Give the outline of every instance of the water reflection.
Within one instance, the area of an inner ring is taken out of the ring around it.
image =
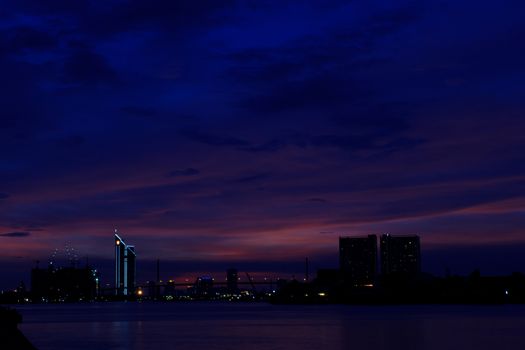
[[[32,305],[19,307],[25,321],[20,328],[39,350],[54,349],[137,349],[265,349],[365,349],[446,349],[457,348],[496,349],[525,348],[525,339],[522,330],[525,325],[525,306],[484,307],[480,306],[391,306],[374,307],[354,306],[303,306],[256,304],[178,303],[104,303],[100,304],[66,305]]]

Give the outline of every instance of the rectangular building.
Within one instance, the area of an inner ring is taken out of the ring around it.
[[[420,240],[419,236],[415,235],[397,236],[393,236],[389,234],[383,234],[380,241],[381,261],[381,272],[383,276],[386,276],[394,274],[399,275],[404,275],[410,277],[415,277],[420,273],[421,269]]]
[[[49,269],[42,269],[36,268],[31,270],[31,293],[34,302],[56,302],[65,301],[76,302],[80,301],[93,300],[97,295],[100,274],[89,267],[81,268],[70,267],[62,268],[56,268],[50,264]]]
[[[339,237],[339,254],[340,270],[346,283],[350,283],[353,287],[369,287],[374,285],[376,280],[377,262],[377,239],[376,235],[369,235],[365,237]]]

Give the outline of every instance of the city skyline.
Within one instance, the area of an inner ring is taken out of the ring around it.
[[[115,229],[113,244],[115,250],[114,261],[114,284],[101,284],[101,273],[98,267],[90,265],[80,266],[77,260],[69,258],[65,266],[51,259],[47,267],[36,266],[31,271],[31,280],[29,288],[23,282],[14,289],[2,291],[2,303],[45,303],[95,301],[103,302],[126,301],[240,301],[300,304],[307,303],[329,304],[334,303],[371,304],[428,303],[523,303],[525,274],[516,271],[494,276],[482,275],[478,269],[465,276],[445,272],[445,276],[436,276],[421,270],[421,244],[419,235],[399,235],[381,234],[379,241],[375,234],[358,237],[340,236],[338,253],[339,266],[312,271],[308,257],[305,261],[303,277],[255,276],[247,271],[240,271],[234,266],[222,272],[226,278],[207,273],[182,280],[161,277],[159,259],[156,263],[156,279],[137,281],[136,256],[135,247],[126,244]],[[244,272],[246,279],[240,277],[238,272]]]
[[[339,248],[330,253],[332,262],[338,260],[337,264],[327,264],[325,260],[315,263],[313,268],[309,257],[305,257],[307,261],[286,261],[276,262],[279,267],[273,271],[263,267],[275,262],[262,260],[255,266],[243,262],[219,264],[184,262],[162,261],[158,258],[154,261],[141,261],[137,272],[135,247],[124,242],[116,228],[113,233],[113,258],[109,260],[98,260],[98,265],[93,266],[87,256],[79,260],[78,250],[67,243],[62,250],[56,248],[47,261],[47,265],[39,260],[34,260],[31,275],[24,273],[15,277],[19,283],[16,289],[27,289],[26,285],[33,286],[33,275],[35,271],[42,274],[58,271],[69,273],[74,270],[81,274],[92,270],[97,285],[105,295],[121,297],[132,297],[137,295],[137,290],[142,290],[158,283],[163,287],[169,282],[181,286],[196,285],[198,280],[205,278],[228,285],[228,289],[234,289],[231,284],[231,276],[235,274],[237,280],[246,283],[253,281],[260,283],[273,283],[277,281],[289,281],[310,282],[309,275],[322,273],[339,271],[340,277],[354,287],[363,288],[377,287],[377,283],[383,278],[393,278],[406,277],[418,279],[422,277],[435,278],[455,276],[480,275],[479,267],[462,274],[453,266],[446,266],[444,270],[437,274],[422,268],[422,264],[420,236],[415,234],[396,234],[383,233],[379,235],[379,242],[376,234],[361,236],[339,235]],[[483,273],[484,276],[507,275],[513,273],[523,274],[521,270],[503,270],[499,273]],[[247,278],[238,276],[239,266]],[[9,285],[3,292],[14,290],[14,285]],[[197,270],[188,267],[201,266]],[[101,278],[101,272],[105,278]]]
[[[165,273],[221,272],[232,266],[257,273],[301,274],[307,256],[313,269],[337,266],[337,236],[418,234],[422,240],[422,270],[443,275],[447,269],[464,275],[477,268],[489,275],[525,270],[525,180],[523,68],[523,2],[510,0],[499,4],[447,0],[418,3],[409,0],[368,2],[325,1],[321,3],[236,1],[81,1],[73,5],[68,1],[6,0],[0,11],[0,72],[3,81],[0,102],[0,290],[15,287],[39,259],[43,265],[55,249],[68,242],[79,249],[79,259],[101,267],[104,283],[112,283],[113,248],[108,246],[108,234],[117,226],[140,250],[140,260],[147,279],[155,278],[155,262],[160,259]]]

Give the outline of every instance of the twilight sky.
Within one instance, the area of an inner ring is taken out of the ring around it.
[[[447,266],[454,272],[466,273],[479,266],[482,273],[525,272],[525,33],[524,1],[304,1],[46,0],[3,0],[0,13],[0,288],[11,287],[27,277],[35,259],[44,265],[54,249],[70,244],[103,270],[103,280],[111,281],[112,230],[117,227],[127,243],[137,245],[140,281],[153,277],[154,259],[162,259],[164,278],[210,272],[222,277],[227,266],[284,277],[301,272],[304,257],[309,255],[313,268],[337,266],[337,236],[375,233],[420,234],[422,241],[424,270],[441,274]]]

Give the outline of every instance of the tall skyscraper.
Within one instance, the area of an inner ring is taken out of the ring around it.
[[[136,258],[135,247],[130,245],[126,245],[115,229],[115,291],[116,295],[121,295],[125,296],[134,294],[136,281]]]
[[[346,282],[356,287],[373,286],[376,280],[377,262],[377,239],[376,235],[369,235],[365,237],[339,237],[339,253],[340,269]]]
[[[388,234],[383,234],[380,241],[381,261],[381,273],[385,276],[392,274],[399,274],[411,277],[417,276],[421,270],[420,243],[420,239],[418,235],[395,236]]]

